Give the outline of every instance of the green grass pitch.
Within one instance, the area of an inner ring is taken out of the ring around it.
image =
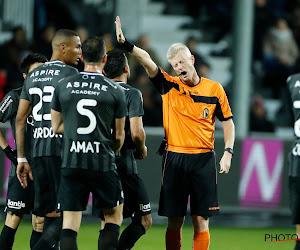
[[[249,228],[251,229],[243,228],[213,227],[212,225],[210,229],[211,239],[210,250],[261,250],[276,249],[280,250],[285,249],[293,249],[295,242],[283,241],[285,242],[265,242],[265,234],[294,234],[296,230],[292,227],[288,228]],[[137,243],[133,249],[138,250],[161,250],[165,249],[164,244],[164,239],[166,227],[165,225],[153,225],[149,230]],[[83,222],[80,229],[78,237],[78,245],[80,250],[97,250],[97,244],[99,225],[97,224],[90,224]],[[29,250],[29,242],[31,231],[31,224],[25,220],[20,226],[17,232],[14,245],[13,250]],[[191,225],[184,225],[183,229],[182,250],[188,250],[192,249],[193,229]],[[4,221],[3,220],[0,224],[2,229]]]

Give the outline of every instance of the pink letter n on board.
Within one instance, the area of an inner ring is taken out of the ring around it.
[[[239,187],[239,200],[241,206],[252,207],[262,207],[277,208],[280,202],[283,161],[283,144],[280,140],[258,139],[246,139],[243,141],[242,152],[241,173]]]

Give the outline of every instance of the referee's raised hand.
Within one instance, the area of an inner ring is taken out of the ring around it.
[[[28,184],[27,179],[27,174],[31,180],[33,180],[32,171],[30,165],[26,162],[19,162],[17,168],[17,177],[20,182],[21,186],[24,188],[26,188]]]
[[[118,42],[120,43],[124,43],[126,39],[125,38],[122,31],[121,26],[121,22],[119,16],[117,16],[115,21],[116,29],[116,37]]]

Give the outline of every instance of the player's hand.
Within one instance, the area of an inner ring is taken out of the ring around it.
[[[223,173],[227,174],[229,172],[231,164],[232,154],[226,151],[225,151],[220,162],[220,172],[218,173],[225,174]]]
[[[119,16],[117,16],[115,21],[116,29],[116,37],[118,42],[120,43],[124,43],[126,39],[125,38],[122,31],[121,26],[121,22]]]
[[[32,171],[30,165],[26,162],[19,162],[17,166],[17,176],[20,183],[23,188],[26,188],[28,184],[27,179],[27,174],[31,180],[33,180]]]
[[[135,159],[137,159],[141,160],[146,158],[147,156],[147,148],[146,146],[141,150],[136,150],[135,154],[134,155]]]

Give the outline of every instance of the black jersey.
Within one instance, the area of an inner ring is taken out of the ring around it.
[[[115,162],[115,157],[112,148],[112,129],[116,118],[121,118],[127,115],[126,103],[124,91],[116,84],[101,74],[97,73],[81,72],[81,73],[64,79],[61,81],[55,91],[51,106],[55,110],[62,113],[63,117],[64,125],[63,156],[63,161],[62,168],[72,168],[89,169],[104,172],[116,169]]]
[[[3,123],[7,121],[11,122],[10,123],[14,139],[16,138],[15,129],[15,121],[18,109],[18,107],[20,96],[22,89],[23,88],[19,88],[11,91],[4,97],[0,104],[0,119]],[[26,146],[25,151],[27,160],[31,161],[32,157],[31,148],[32,143],[33,125],[33,119],[31,114],[27,119],[27,122],[25,138]],[[9,173],[14,175],[16,172],[16,165],[15,167],[13,163],[11,169],[11,173]],[[16,149],[16,144],[15,147]]]
[[[288,88],[289,90],[292,103],[291,103],[293,111],[295,123],[294,124],[294,132],[296,137],[294,146],[292,150],[292,156],[296,157],[300,157],[300,74],[295,74],[290,76],[287,80]],[[298,164],[299,160],[291,160],[289,166],[289,176],[300,176],[300,164]]]
[[[65,77],[78,73],[76,68],[66,65],[60,61],[54,60],[46,63],[38,67],[29,73],[24,83],[23,89],[20,98],[27,100],[32,104],[32,113],[34,120],[33,143],[33,157],[50,156],[61,156],[61,151],[62,135],[55,135],[51,126],[50,104],[53,96],[54,91],[57,86],[59,80]]]
[[[124,89],[126,98],[128,115],[127,115],[125,123],[125,140],[123,145],[121,149],[121,157],[118,157],[117,162],[116,160],[118,171],[121,172],[125,172],[128,174],[138,174],[137,165],[136,161],[134,157],[135,145],[131,137],[130,122],[129,118],[142,116],[144,115],[143,104],[142,94],[138,89],[134,88],[129,85],[122,82],[117,83]]]

